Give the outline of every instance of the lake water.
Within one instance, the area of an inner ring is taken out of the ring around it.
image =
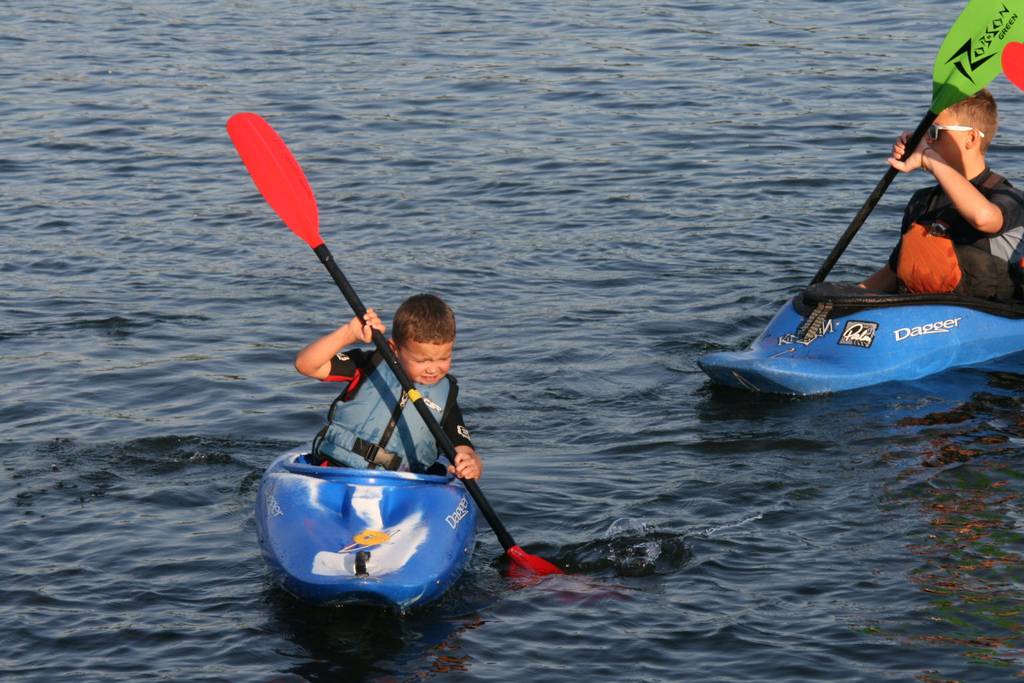
[[[920,380],[809,400],[758,397],[711,387],[694,362],[702,353],[749,343],[787,297],[807,283],[880,176],[895,132],[914,127],[929,107],[932,59],[963,3],[934,0],[779,0],[775,2],[256,2],[140,1],[57,3],[19,0],[0,7],[0,365],[3,477],[0,511],[0,675],[4,680],[373,681],[1017,681],[1024,672],[1024,473],[1016,461],[1024,443],[1024,361],[1011,359]],[[438,291],[454,306],[460,326],[455,367],[464,411],[487,467],[481,486],[519,543],[571,572],[533,585],[516,584],[498,572],[501,548],[485,525],[466,576],[440,603],[400,618],[366,609],[305,607],[271,586],[257,548],[252,508],[260,473],[278,453],[308,441],[321,425],[333,390],[293,372],[295,350],[351,315],[315,256],[279,222],[256,192],[223,127],[237,111],[259,111],[289,142],[316,192],[324,237],[363,300],[388,315],[406,295]],[[909,192],[928,181],[919,175],[898,178],[834,271],[833,280],[858,280],[883,262]],[[996,170],[1024,182],[1024,96],[1000,77],[993,85],[1004,120],[989,159]]]

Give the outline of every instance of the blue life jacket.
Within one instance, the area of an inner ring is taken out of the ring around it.
[[[401,384],[391,368],[377,355],[373,370],[358,380],[357,386],[348,388],[333,404],[328,415],[329,423],[314,450],[341,465],[359,469],[370,468],[370,462],[358,452],[357,446],[374,444],[400,457],[401,463],[397,469],[404,471],[423,472],[438,460],[439,451],[435,438],[411,401],[405,400],[400,414],[396,409],[403,396]],[[415,388],[423,395],[425,403],[440,424],[457,391],[454,378],[448,375],[433,385],[416,384]],[[386,443],[381,443],[382,436],[396,413],[398,418]]]

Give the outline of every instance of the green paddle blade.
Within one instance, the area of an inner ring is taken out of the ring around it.
[[[1000,54],[1004,46],[1024,35],[1024,0],[970,0],[947,35],[937,55],[933,71],[933,99],[930,111],[937,115],[950,106],[974,94],[983,88],[1001,72]]]

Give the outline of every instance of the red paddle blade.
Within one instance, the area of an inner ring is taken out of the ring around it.
[[[291,230],[314,249],[324,243],[319,234],[318,210],[313,192],[300,166],[282,139],[270,125],[259,115],[245,112],[236,114],[227,121],[228,133],[257,187],[267,202]]]
[[[1024,43],[1016,42],[1010,42],[1003,49],[1001,57],[1001,62],[1003,71],[1009,80],[1019,88],[1024,90]]]
[[[516,545],[508,549],[507,554],[509,557],[518,567],[526,569],[537,575],[564,574],[563,571],[553,564],[537,556],[526,553],[520,546]]]

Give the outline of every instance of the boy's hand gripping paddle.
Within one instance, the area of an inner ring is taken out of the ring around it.
[[[929,127],[944,109],[980,91],[1000,73],[1001,65],[998,57],[1007,43],[1024,34],[1024,0],[970,0],[948,33],[937,54],[933,69],[933,95],[931,107],[908,141],[903,160],[909,157],[916,149]],[[824,280],[897,174],[897,170],[890,167],[854,218],[810,283],[815,284]],[[1017,72],[1024,71],[1024,64]]]
[[[227,130],[255,184],[269,204],[290,229],[313,249],[336,283],[356,315],[363,321],[366,309],[335,261],[319,233],[318,210],[313,192],[301,168],[281,138],[265,120],[253,113],[239,113],[228,119]],[[563,573],[558,567],[544,559],[530,554],[517,545],[484,496],[476,481],[462,479],[463,484],[490,525],[510,559],[518,566],[539,575]],[[379,331],[373,330],[373,342],[406,391],[446,457],[454,464],[455,451],[450,439],[440,426]]]

